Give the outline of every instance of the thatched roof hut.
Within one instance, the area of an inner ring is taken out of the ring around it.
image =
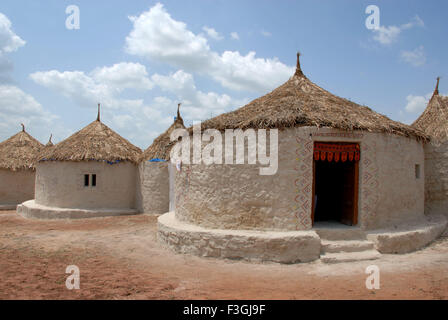
[[[287,262],[308,261],[318,258],[321,250],[320,240],[295,245],[289,242],[294,232],[319,228],[320,223],[341,230],[339,224],[357,226],[357,230],[371,230],[385,228],[423,219],[424,213],[424,183],[419,171],[424,162],[423,142],[429,138],[424,132],[392,120],[365,107],[334,95],[311,82],[302,72],[298,54],[295,74],[283,85],[237,110],[217,116],[202,123],[201,130],[214,129],[226,132],[222,147],[213,143],[203,146],[202,153],[208,155],[213,151],[213,162],[186,163],[179,162],[176,167],[174,188],[175,200],[174,212],[158,217],[159,240],[179,252],[191,253],[203,256],[256,259]],[[266,239],[271,239],[272,231],[290,232],[287,239],[274,239],[272,245]],[[375,250],[365,250],[362,258],[373,259],[377,257]],[[244,132],[244,137],[224,129],[256,129]],[[344,228],[340,240],[351,240],[349,229]],[[217,152],[225,150],[224,160]],[[282,130],[256,130],[273,128]],[[257,231],[249,234],[248,229]]]
[[[143,153],[140,158],[137,194],[137,206],[139,210],[148,213],[161,214],[167,212],[170,206],[170,202],[172,202],[174,177],[172,170],[168,162],[170,159],[170,152],[176,141],[171,141],[170,136],[174,129],[185,128],[183,120],[180,114],[180,102],[177,109],[177,115],[172,125],[167,130],[154,140],[154,141]]]
[[[448,140],[448,96],[441,96],[438,89],[439,83],[440,78],[438,76],[436,86],[433,94],[428,104],[426,109],[412,125],[414,127],[424,132],[431,137],[432,140],[437,141],[443,141]]]
[[[24,125],[22,123],[22,131],[18,133],[6,140],[0,143],[0,209],[15,209],[17,204],[30,199],[34,198],[35,178],[35,162],[37,154],[42,150],[44,146],[25,131]]]
[[[282,128],[307,126],[328,127],[346,130],[363,130],[371,132],[380,132],[389,133],[426,140],[427,136],[418,130],[409,126],[392,120],[387,117],[376,112],[367,107],[337,96],[327,91],[310,81],[302,72],[298,52],[296,70],[294,75],[285,83],[271,92],[234,111],[220,115],[202,123],[202,130],[211,128],[221,130],[227,129],[266,128]]]
[[[435,89],[431,98],[425,110],[412,125],[414,127],[426,133],[431,139],[431,143],[425,144],[425,214],[443,214],[447,215],[446,209],[448,206],[448,172],[447,168],[448,158],[448,97],[439,94],[439,84],[440,78],[438,77]]]
[[[173,123],[166,131],[156,138],[152,144],[144,151],[141,157],[141,161],[144,161],[154,159],[170,160],[170,152],[176,141],[171,141],[170,138],[171,133],[176,129],[181,128],[185,128],[183,120],[180,114],[179,108],[181,107],[179,102],[177,111],[177,115]]]
[[[48,146],[43,149],[36,164],[35,200],[24,202],[18,209],[19,214],[40,218],[74,218],[129,214],[133,214],[138,212],[135,208],[135,200],[137,163],[141,153],[140,149],[113,131],[100,121],[99,104],[97,119],[65,140],[52,146]]]
[[[119,135],[101,122],[98,114],[98,118],[90,124],[63,141],[49,148],[45,148],[39,156],[39,161],[57,160],[58,161],[89,161],[93,160],[113,163],[121,161],[129,161],[136,164],[142,151],[127,140]]]
[[[26,132],[23,123],[22,126],[22,130],[8,139],[0,143],[0,168],[14,171],[26,169],[34,169],[35,167],[34,163],[37,155],[43,147],[41,143]]]

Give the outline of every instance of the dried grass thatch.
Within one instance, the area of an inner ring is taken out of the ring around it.
[[[404,124],[394,121],[385,116],[375,112],[369,108],[334,95],[311,82],[301,71],[298,53],[297,58],[297,66],[295,74],[285,83],[271,92],[234,111],[217,116],[202,123],[202,130],[214,128],[221,131],[225,129],[268,128],[281,128],[305,126],[330,127],[345,130],[363,130],[373,132],[385,132],[415,138],[419,140],[427,140],[427,136],[421,131]]]
[[[437,78],[437,83],[433,95],[430,100],[424,112],[420,116],[412,125],[414,127],[421,130],[431,137],[434,142],[443,142],[448,140],[448,96],[443,96],[439,95],[438,87],[440,78]]]
[[[153,143],[144,151],[141,157],[141,161],[145,161],[149,160],[154,159],[170,160],[170,152],[176,141],[171,141],[170,136],[173,130],[180,128],[185,128],[183,120],[180,114],[179,108],[181,107],[178,103],[177,116],[174,122],[165,132],[155,139]]]
[[[39,154],[39,161],[89,161],[93,160],[100,161],[106,161],[110,163],[114,163],[120,161],[129,161],[136,164],[142,151],[127,140],[116,133],[100,121],[98,116],[98,119],[63,141],[53,146],[47,147]]]
[[[38,141],[26,132],[22,123],[22,130],[8,139],[0,143],[0,168],[15,171],[20,170],[35,169],[35,160],[38,153],[45,147]]]

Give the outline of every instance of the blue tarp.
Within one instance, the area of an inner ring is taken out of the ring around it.
[[[157,158],[156,158],[149,160],[149,162],[166,162],[166,160]]]

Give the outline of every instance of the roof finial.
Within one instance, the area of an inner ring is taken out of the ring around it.
[[[52,134],[50,134],[49,140],[47,144],[53,144],[51,140],[52,138]]]
[[[435,91],[434,89],[434,94],[432,95],[439,95],[439,93],[438,89],[440,77],[437,77],[437,81]]]
[[[100,121],[100,103],[98,103],[98,112],[97,119],[95,120]]]
[[[23,133],[24,131],[25,133],[25,127],[23,123],[21,123]]]
[[[303,75],[303,73],[301,69],[300,62],[300,57],[301,53],[299,52],[297,52],[297,61],[295,75],[298,76]]]
[[[177,114],[177,119],[180,119],[181,118],[180,113],[179,109],[180,110],[181,103],[178,103]]]

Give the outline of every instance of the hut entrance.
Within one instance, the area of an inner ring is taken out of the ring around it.
[[[360,153],[359,144],[353,143],[331,143],[315,142],[314,147],[314,161],[313,170],[314,174],[313,187],[313,208],[312,217],[313,223],[319,221],[333,221],[349,225],[357,225],[358,178],[358,164],[360,157]]]

